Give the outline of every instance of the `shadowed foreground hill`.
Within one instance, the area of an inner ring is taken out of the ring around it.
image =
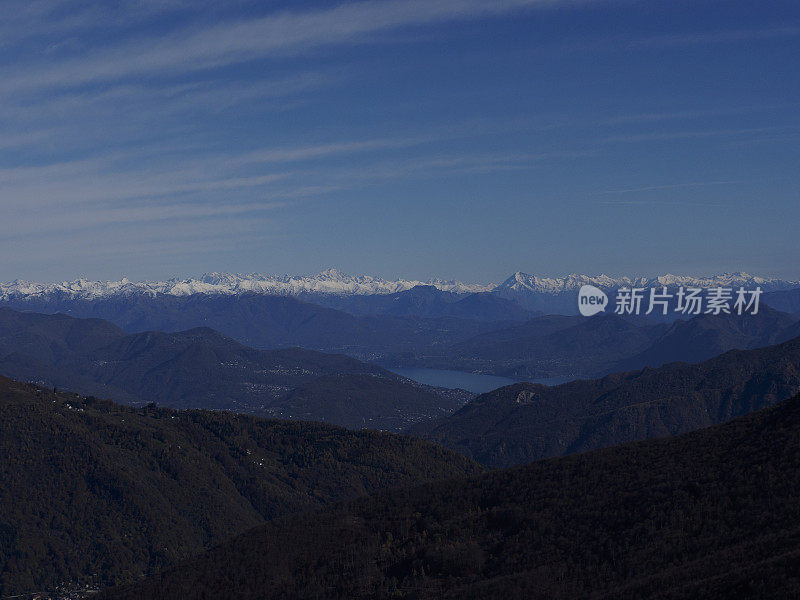
[[[414,439],[375,432],[355,432],[318,424],[267,420],[224,412],[176,411],[147,407],[138,409],[64,393],[56,393],[0,377],[0,597],[62,585],[111,585],[161,570],[266,520],[282,515],[390,487],[431,479],[476,473],[480,468],[458,454]]]
[[[782,344],[755,350],[731,351],[700,364],[675,363],[658,368],[617,374],[595,380],[582,380],[551,387],[529,383],[515,384],[479,396],[454,414],[439,421],[421,424],[411,429],[414,434],[457,450],[485,464],[498,467],[527,463],[538,459],[622,444],[626,442],[676,434],[726,421],[784,400],[800,391],[800,337]]]
[[[131,587],[100,594],[103,600],[161,600],[317,598],[471,598],[509,600],[590,598],[616,600],[667,599],[791,598],[800,595],[800,514],[796,506],[800,483],[800,397],[723,425],[672,438],[638,443],[538,463],[467,479],[435,482],[400,491],[388,491],[309,514],[293,516],[250,531],[173,570]]]

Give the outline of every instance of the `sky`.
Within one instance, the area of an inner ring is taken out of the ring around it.
[[[3,0],[0,46],[0,281],[192,277],[210,271],[306,274],[333,267],[348,273],[423,279],[435,276],[482,283],[499,282],[515,271],[552,277],[572,273],[620,275],[711,274],[735,270],[800,280],[800,109],[800,5],[797,1],[655,0],[380,0],[353,2],[162,0]]]

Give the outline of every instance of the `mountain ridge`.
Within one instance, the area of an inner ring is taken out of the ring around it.
[[[128,334],[107,321],[96,319],[78,319],[62,314],[23,313],[0,307],[0,374],[60,389],[114,399],[137,406],[152,402],[164,407],[231,410],[258,415],[324,421],[344,426],[398,431],[415,422],[448,414],[472,397],[468,392],[424,386],[382,368],[343,355],[322,353],[300,348],[261,350],[244,345],[206,326],[171,333],[152,331]]]

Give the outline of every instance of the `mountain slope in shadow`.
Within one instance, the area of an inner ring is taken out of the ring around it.
[[[797,490],[800,485],[800,397],[731,422],[672,438],[636,443],[537,463],[466,479],[435,482],[407,489],[380,492],[376,495],[258,527],[176,568],[142,582],[101,594],[99,599],[136,600],[235,598],[242,600],[291,598],[540,599],[596,598],[622,600],[667,599],[791,598],[800,594],[800,514],[797,510]]]
[[[267,420],[225,412],[176,411],[151,407],[134,408],[0,378],[0,587],[2,597],[67,584],[73,587],[114,585],[168,567],[265,520],[381,489],[435,478],[461,476],[480,471],[478,466],[458,454],[415,439],[370,431],[355,432],[320,424]]]

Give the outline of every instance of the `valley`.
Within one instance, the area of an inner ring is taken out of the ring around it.
[[[234,577],[241,598],[283,576],[301,597],[326,588],[351,597],[419,590],[419,598],[462,589],[484,589],[488,598],[527,588],[530,572],[547,573],[546,595],[579,593],[580,577],[560,582],[570,562],[538,564],[520,535],[535,535],[518,515],[532,510],[517,491],[543,481],[565,499],[594,479],[584,470],[565,483],[566,466],[597,462],[598,473],[620,453],[656,451],[659,460],[676,461],[671,444],[724,432],[752,426],[723,424],[742,417],[762,424],[762,415],[792,413],[800,387],[800,341],[797,318],[765,306],[758,316],[700,316],[667,324],[603,314],[589,318],[566,315],[535,316],[521,321],[457,321],[461,331],[485,331],[442,347],[439,357],[404,356],[415,367],[389,369],[345,355],[300,348],[256,349],[205,326],[169,332],[176,324],[196,324],[195,306],[218,316],[235,312],[250,332],[274,321],[286,331],[297,307],[314,318],[314,329],[352,335],[333,324],[361,318],[289,298],[241,296],[177,299],[169,322],[160,303],[136,301],[139,322],[161,322],[166,329],[129,333],[108,320],[0,308],[0,373],[23,381],[2,379],[4,466],[0,593],[6,596],[44,587],[63,600],[121,584],[101,597],[213,597]],[[648,578],[674,577],[633,567],[608,579],[648,594]],[[278,549],[262,541],[265,530],[298,566],[313,561],[302,576],[276,558],[274,568],[264,569],[260,561]],[[572,514],[534,525],[555,535],[567,520],[592,519],[571,500],[564,500]],[[373,527],[378,527],[385,561],[375,571],[357,561],[371,561]],[[332,552],[353,552],[348,568],[324,566]],[[473,498],[482,506],[474,523],[460,497]],[[646,549],[614,550],[637,566]],[[387,509],[403,515],[397,526],[379,521]],[[485,489],[503,489],[509,499],[496,505]],[[706,566],[686,567],[694,578],[717,564],[712,557]],[[435,532],[431,547],[414,531]],[[391,324],[428,318],[388,316]],[[456,522],[442,521],[444,509],[460,515]],[[682,469],[671,463],[660,471],[668,477]],[[520,381],[533,375],[550,375],[543,383]],[[597,490],[603,503],[620,492]],[[412,486],[433,479],[443,480],[429,488]],[[494,468],[485,479],[462,479]],[[609,569],[596,555],[590,568]],[[439,369],[450,360],[465,370]],[[341,550],[366,541],[363,551]],[[59,531],[51,541],[44,531]]]
[[[800,68],[800,2],[789,0],[640,1],[610,0],[198,0],[2,0],[0,26],[0,600],[785,600],[800,598],[800,206]]]

